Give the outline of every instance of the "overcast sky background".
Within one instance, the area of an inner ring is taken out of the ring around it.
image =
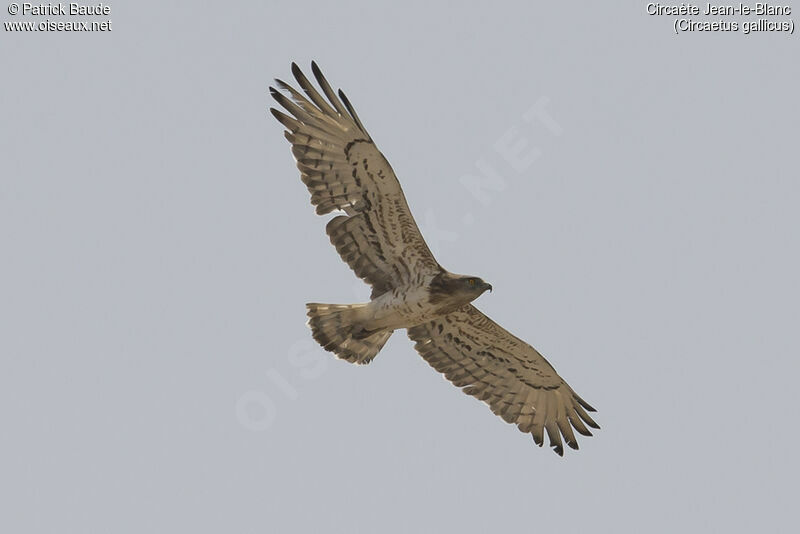
[[[4,532],[567,532],[793,532],[797,492],[798,254],[798,150],[800,51],[797,34],[672,33],[672,17],[647,16],[644,2],[538,5],[531,3],[406,3],[385,7],[370,2],[216,3],[112,2],[111,33],[0,33],[3,120],[0,124],[0,270],[0,444],[0,530]],[[305,324],[304,303],[364,301],[369,293],[334,253],[301,182],[280,126],[267,112],[272,77],[289,78],[291,60],[307,69],[316,58],[333,85],[344,90],[400,178],[412,210],[440,263],[453,271],[481,275],[496,288],[476,303],[488,315],[538,348],[580,395],[596,407],[601,430],[560,459],[445,381],[416,354],[404,332],[397,332],[371,366],[353,367],[315,346]],[[66,17],[11,17],[3,4],[2,20],[77,20]],[[519,158],[502,154],[518,144]]]

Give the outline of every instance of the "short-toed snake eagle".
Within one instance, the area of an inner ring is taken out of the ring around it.
[[[394,171],[372,140],[344,93],[340,89],[337,96],[314,62],[311,68],[325,98],[316,90],[295,63],[291,71],[305,95],[278,79],[276,83],[289,97],[270,87],[271,95],[289,114],[271,108],[272,114],[288,129],[285,133],[317,213],[343,212],[327,222],[326,231],[333,245],[357,276],[372,286],[370,302],[347,305],[308,303],[307,308],[312,335],[325,349],[352,363],[369,364],[395,330],[405,328],[421,356],[455,385],[488,404],[493,412],[528,434],[541,446],[546,432],[556,453],[563,455],[562,437],[573,449],[579,449],[573,430],[590,437],[588,427],[600,428],[587,413],[595,409],[578,396],[538,351],[485,316],[470,303],[492,286],[478,277],[452,274],[436,261],[418,229]]]

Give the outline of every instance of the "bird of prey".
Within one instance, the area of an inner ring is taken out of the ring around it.
[[[369,302],[354,304],[307,303],[308,322],[314,338],[323,348],[352,363],[369,364],[395,330],[405,328],[420,355],[435,369],[466,393],[486,402],[493,412],[532,437],[542,447],[545,431],[555,452],[563,457],[562,437],[571,448],[579,449],[573,429],[586,436],[592,436],[587,427],[600,428],[586,411],[596,411],[569,386],[539,352],[480,312],[471,302],[493,286],[476,276],[455,274],[442,267],[433,256],[413,218],[395,172],[374,143],[345,94],[340,89],[337,96],[315,62],[311,68],[324,98],[294,62],[291,70],[303,93],[276,78],[276,83],[289,97],[270,86],[270,94],[287,113],[271,107],[270,111],[286,129],[285,134],[317,214],[342,213],[329,220],[325,231],[339,254],[357,276],[373,287]]]

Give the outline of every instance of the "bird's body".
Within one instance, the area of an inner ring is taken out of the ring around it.
[[[413,327],[446,315],[473,300],[491,286],[476,277],[454,275],[442,269],[439,274],[421,277],[412,284],[399,286],[376,296],[368,302],[348,305],[334,305],[315,303],[308,304],[311,325],[314,336],[326,349],[332,350],[345,359],[363,364],[371,361],[394,330]],[[329,327],[335,325],[336,332],[342,339],[341,343],[333,343]],[[373,340],[368,347],[363,347],[364,341]]]
[[[473,300],[489,287],[481,281],[476,291],[468,293],[456,292],[448,293],[436,290],[439,280],[445,276],[457,277],[444,271],[440,275],[423,277],[418,283],[397,287],[378,296],[366,304],[363,309],[363,325],[365,330],[372,331],[383,329],[393,330],[412,327],[424,322],[444,315]],[[473,279],[478,283],[475,277],[458,277],[460,278]]]
[[[430,303],[428,286],[433,277],[426,277],[418,284],[395,288],[378,296],[368,304],[369,316],[364,327],[370,330],[383,329],[395,330],[414,326],[426,320],[432,319],[438,315],[436,306]]]
[[[277,83],[292,99],[271,88],[272,95],[292,116],[272,108],[273,115],[288,129],[285,133],[318,214],[344,212],[330,220],[325,229],[337,251],[358,276],[373,287],[370,302],[357,304],[306,304],[313,336],[325,349],[350,362],[363,364],[371,362],[394,331],[405,328],[421,356],[463,391],[486,402],[497,415],[532,435],[537,444],[542,445],[545,430],[555,451],[563,456],[562,435],[570,447],[578,448],[573,429],[584,435],[591,435],[586,425],[599,428],[586,411],[595,411],[572,390],[536,350],[489,319],[470,303],[492,287],[478,277],[450,273],[437,262],[417,227],[393,170],[374,144],[348,100],[340,90],[338,98],[316,65],[312,63],[313,72],[327,100],[322,97],[294,63],[291,70],[306,96],[278,79]]]

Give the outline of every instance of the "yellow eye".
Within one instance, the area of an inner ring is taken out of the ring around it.
[[[476,280],[474,279],[469,279],[468,283],[469,283],[470,286],[474,286],[476,284]]]

